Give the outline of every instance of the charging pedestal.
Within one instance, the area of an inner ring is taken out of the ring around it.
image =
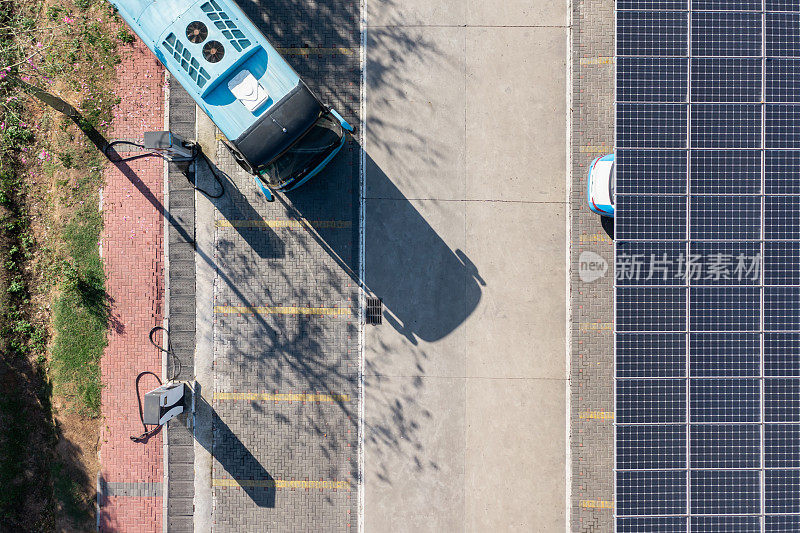
[[[149,425],[163,425],[186,410],[186,394],[187,388],[185,383],[167,383],[145,394],[144,400],[143,417],[144,424]]]
[[[194,155],[192,149],[186,146],[186,141],[179,136],[169,131],[150,131],[144,133],[144,149],[159,152],[173,162],[191,161]]]

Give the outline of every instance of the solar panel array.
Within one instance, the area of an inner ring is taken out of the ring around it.
[[[615,523],[618,532],[800,532],[800,0],[617,0],[616,125],[616,380]]]

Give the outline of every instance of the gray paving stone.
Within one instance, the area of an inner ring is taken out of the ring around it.
[[[218,202],[216,218],[226,220],[314,220],[347,222],[343,227],[319,227],[312,231],[298,227],[254,228],[217,228],[214,254],[219,274],[216,280],[214,305],[257,306],[341,307],[352,310],[350,314],[334,316],[262,314],[216,314],[214,330],[214,392],[342,394],[349,400],[340,402],[213,400],[213,478],[219,480],[249,480],[242,486],[214,486],[214,531],[346,531],[356,529],[358,458],[357,422],[358,390],[358,283],[350,273],[357,272],[358,202],[358,143],[350,140],[327,169],[295,192],[280,196],[282,201],[268,203],[220,144],[216,159],[238,188]],[[295,4],[271,2],[240,4],[277,48],[301,48],[308,38],[313,48],[352,48],[353,55],[330,54],[285,56],[315,92],[357,125],[360,89],[358,3],[327,4],[322,10],[306,0]],[[350,489],[286,487],[279,484],[295,481],[345,483]]]
[[[597,156],[613,151],[614,131],[613,101],[614,93],[614,2],[610,0],[579,0],[573,3],[572,23],[573,29],[573,71],[571,246],[572,279],[571,306],[573,315],[571,381],[572,531],[587,532],[613,531],[613,510],[605,507],[614,500],[613,471],[613,420],[596,413],[613,411],[613,332],[610,328],[613,321],[613,245],[602,226],[599,217],[590,212],[586,204],[585,193],[588,164]],[[590,283],[584,283],[579,279],[578,260],[583,251],[596,252],[608,262],[609,270],[605,277]]]

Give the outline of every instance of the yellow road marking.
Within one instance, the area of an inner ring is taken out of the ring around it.
[[[613,151],[613,147],[606,145],[581,145],[579,149],[580,153],[609,153]]]
[[[579,331],[613,331],[613,322],[583,322],[579,324]]]
[[[600,57],[588,58],[580,58],[580,66],[596,65],[607,64],[613,64],[615,60],[613,56],[598,56]]]
[[[613,510],[614,506],[614,501],[602,500],[579,500],[579,506],[583,508],[588,508],[609,509]]]
[[[212,485],[216,487],[252,487],[302,489],[327,489],[350,490],[351,486],[350,481],[314,480],[283,480],[261,479],[256,480],[223,478],[213,478]]]
[[[579,419],[589,419],[610,420],[614,420],[614,412],[602,411],[583,411],[579,413]]]
[[[344,55],[353,55],[356,53],[353,49],[345,47],[302,47],[300,48],[277,48],[278,52],[283,55],[335,55],[339,54]]]
[[[221,314],[268,314],[291,315],[323,315],[332,316],[349,315],[353,313],[353,310],[343,307],[307,307],[285,306],[277,306],[273,307],[267,306],[214,306],[214,313]]]
[[[580,237],[580,243],[613,243],[613,241],[607,234],[603,233],[596,233],[592,234],[582,234]]]
[[[248,400],[271,401],[277,402],[284,401],[293,402],[297,401],[302,402],[345,402],[350,401],[350,395],[344,394],[336,394],[332,393],[328,394],[290,393],[250,393],[228,392],[214,392],[212,396],[213,400]]]
[[[305,228],[309,227],[318,228],[330,228],[339,229],[352,227],[352,222],[345,220],[310,220],[302,219],[298,220],[280,219],[271,220],[263,219],[255,220],[215,220],[216,227],[227,228],[231,227],[236,228],[255,228],[259,227],[280,228]]]

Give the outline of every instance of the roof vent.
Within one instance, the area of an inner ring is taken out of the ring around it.
[[[212,40],[205,44],[202,50],[203,56],[208,62],[212,63],[216,63],[222,60],[225,53],[223,45],[219,42],[214,40]]]
[[[224,11],[216,0],[210,0],[200,6],[201,10],[205,12],[209,18],[213,23],[228,40],[236,51],[240,52],[252,44],[246,36],[237,26]]]
[[[199,21],[194,21],[187,25],[186,32],[187,38],[191,43],[198,44],[204,42],[208,35],[208,28],[203,22]]]
[[[199,62],[181,42],[174,33],[170,33],[162,43],[162,46],[189,75],[197,84],[201,89],[210,79],[210,75],[204,68],[200,66]]]

